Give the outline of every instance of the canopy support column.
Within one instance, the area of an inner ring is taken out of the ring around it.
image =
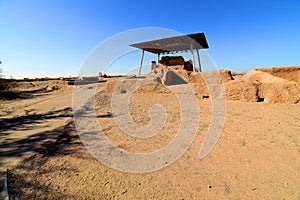
[[[142,56],[141,57],[139,70],[138,75],[141,75],[141,71],[143,62],[144,54],[144,50],[142,50]]]
[[[195,64],[194,51],[192,50],[191,49],[192,57],[193,70],[195,73]]]
[[[157,65],[159,65],[160,55],[160,53],[158,53],[158,56]]]
[[[202,72],[200,58],[200,53],[198,48],[197,50],[197,54],[199,66],[199,72]]]
[[[193,70],[195,73],[195,63],[194,52],[193,48],[194,50],[193,46],[193,42],[191,38],[189,38],[190,43],[190,47],[192,55],[192,58]]]

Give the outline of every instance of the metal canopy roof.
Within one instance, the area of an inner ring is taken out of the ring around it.
[[[193,34],[178,36],[172,37],[149,41],[140,43],[130,44],[130,46],[138,48],[155,54],[170,53],[175,53],[184,51],[188,51],[201,49],[205,49],[209,48],[206,38],[204,34],[205,33],[195,33],[197,34]]]

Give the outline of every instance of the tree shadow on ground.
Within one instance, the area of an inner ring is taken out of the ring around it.
[[[58,142],[65,143],[70,141],[70,138],[64,126],[52,130],[46,131],[24,137],[22,139],[6,138],[4,134],[0,135],[0,139],[2,136],[0,147],[0,161],[4,158],[21,157],[29,152],[35,152],[40,153],[50,146],[46,146],[49,145],[54,146],[56,149],[56,146],[52,144],[55,141],[58,145]],[[11,119],[5,120],[5,127],[1,126],[0,131],[7,130],[26,130],[26,125],[39,123],[43,120],[54,118],[66,117],[71,116],[70,108],[66,108],[58,111],[49,112],[45,114],[37,114],[39,115],[34,114],[27,116],[23,116]]]
[[[69,107],[63,109],[51,111],[44,113],[38,114],[33,111],[32,112],[32,114],[29,114],[31,111],[25,111],[26,115],[14,117],[15,118],[4,118],[0,119],[0,133],[6,131],[17,130],[21,131],[26,130],[31,130],[33,129],[32,125],[39,124],[45,121],[46,120],[53,119],[57,119],[61,118],[70,117],[72,116],[72,109]],[[1,139],[1,134],[0,137]]]
[[[28,152],[33,152],[41,154],[45,156],[51,156],[60,148],[60,144],[70,143],[71,137],[75,138],[79,138],[78,133],[70,135],[71,132],[76,132],[74,123],[70,122],[64,126],[51,130],[45,131],[30,135],[26,137],[22,137],[22,139],[18,139],[7,137],[10,130],[20,131],[20,133],[25,130],[31,130],[40,123],[46,120],[63,118],[72,116],[72,112],[71,108],[60,109],[62,110],[51,111],[46,113],[40,114],[30,114],[9,119],[0,119],[0,137],[1,141],[0,146],[0,161],[4,158],[11,158],[15,157],[18,158],[28,154]],[[59,155],[61,156],[74,153],[67,150],[63,150]],[[111,113],[101,116],[96,116],[104,118],[111,117]],[[71,145],[82,145],[80,140],[76,140],[74,144]],[[53,145],[53,141],[56,141],[55,145]]]
[[[19,200],[26,199],[41,199],[39,200],[48,199],[74,199],[74,197],[66,194],[62,191],[57,186],[47,185],[40,182],[38,176],[34,176],[34,171],[31,175],[31,178],[28,180],[29,173],[26,171],[20,171],[17,173],[12,172],[14,171],[9,171],[8,174],[8,188],[9,198],[12,199],[21,199]]]
[[[75,167],[68,167],[54,166],[50,168],[43,168],[42,166],[47,162],[49,158],[56,156],[63,156],[64,154],[64,147],[72,141],[70,140],[75,140],[79,137],[74,133],[70,136],[70,132],[76,132],[72,121],[66,125],[53,130],[44,132],[37,134],[33,137],[24,138],[24,143],[29,144],[21,147],[17,143],[11,144],[22,149],[13,151],[6,155],[13,154],[14,156],[19,155],[21,156],[25,151],[34,151],[34,153],[25,159],[17,166],[8,171],[8,191],[11,199],[74,199],[74,197],[66,194],[56,185],[46,184],[41,181],[41,175],[57,172],[66,173],[70,172],[74,173],[78,171]],[[71,154],[75,152],[67,151],[65,154]]]
[[[65,189],[69,189],[64,184],[64,182],[56,182],[55,179],[58,178],[55,174],[60,173],[65,174],[69,174],[70,176],[78,174],[78,169],[76,165],[71,166],[65,161],[61,163],[59,162],[55,164],[48,164],[50,158],[58,159],[67,155],[78,158],[79,160],[91,160],[94,162],[98,162],[85,148],[85,147],[81,142],[76,130],[73,120],[70,120],[66,125],[51,131],[42,132],[34,136],[36,137],[31,137],[24,139],[24,142],[29,144],[24,146],[22,150],[17,150],[13,152],[22,155],[22,152],[29,150],[32,151],[34,146],[34,153],[30,156],[26,158],[17,166],[9,170],[8,175],[8,191],[11,199],[77,199],[79,194],[73,194],[70,196]],[[15,148],[20,148],[16,142],[11,145],[15,145]],[[52,137],[53,139],[45,141],[42,139]],[[42,177],[49,177],[49,182]],[[43,143],[39,144],[39,140],[43,140]]]

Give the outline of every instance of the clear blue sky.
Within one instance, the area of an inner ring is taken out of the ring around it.
[[[210,48],[207,50],[219,69],[228,69],[239,72],[247,71],[252,68],[291,65],[300,65],[300,0],[294,0],[228,0],[162,1],[155,0],[147,1],[136,0],[120,1],[112,0],[108,1],[40,0],[0,0],[0,55],[1,67],[4,71],[7,78],[11,76],[15,78],[34,77],[54,77],[76,75],[88,54],[101,42],[115,34],[130,29],[146,27],[161,27],[175,30],[186,34],[200,32],[205,32]],[[139,63],[138,56],[135,63]],[[124,72],[120,68],[120,73]]]

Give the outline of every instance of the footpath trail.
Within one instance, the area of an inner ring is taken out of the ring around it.
[[[22,109],[15,110],[15,111],[4,116],[0,116],[0,171],[14,166],[26,156],[35,151],[38,146],[50,138],[50,136],[58,133],[60,127],[63,127],[72,115],[72,92],[70,89],[69,91],[57,92],[54,93],[42,101],[35,101],[34,99],[32,104]]]

